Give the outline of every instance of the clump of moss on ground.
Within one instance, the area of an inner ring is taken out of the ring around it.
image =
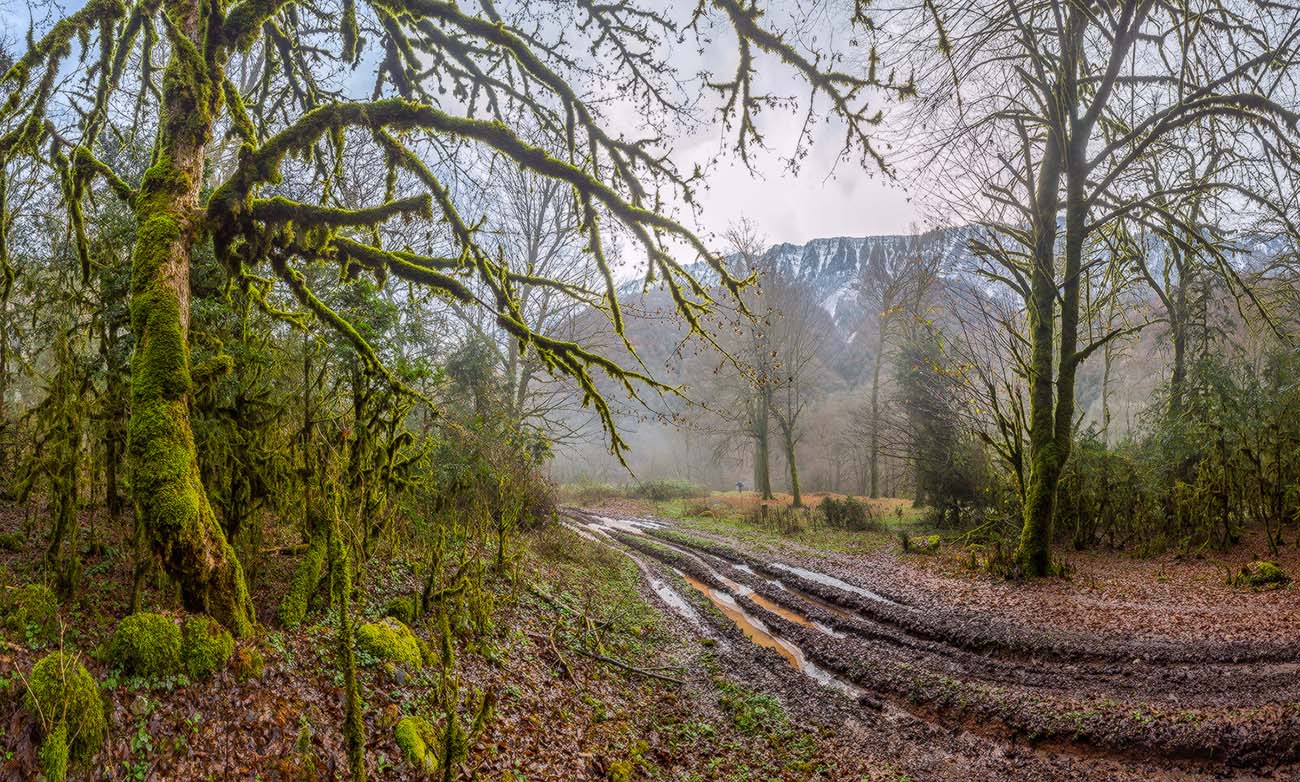
[[[234,657],[233,668],[236,678],[241,682],[246,682],[255,679],[260,679],[263,675],[265,667],[265,657],[257,646],[245,645],[240,647]]]
[[[69,653],[57,651],[46,656],[35,665],[28,679],[24,704],[36,719],[44,738],[37,757],[48,780],[65,780],[69,762],[86,762],[99,751],[107,735],[107,724],[98,685],[88,671]]]
[[[392,599],[385,604],[383,611],[384,616],[391,617],[409,625],[416,619],[418,600],[416,595],[404,595]]]
[[[1237,586],[1244,586],[1258,590],[1268,590],[1282,588],[1291,582],[1290,576],[1273,561],[1259,560],[1250,563],[1242,568],[1235,576],[1230,579],[1230,583]]]
[[[206,615],[195,615],[185,618],[182,635],[181,658],[189,675],[194,678],[206,677],[224,668],[234,653],[234,637],[217,621]]]
[[[419,641],[409,627],[395,618],[388,617],[379,622],[362,624],[356,630],[356,641],[358,649],[369,656],[381,661],[402,663],[417,666],[423,664]]]
[[[54,637],[57,627],[58,601],[53,591],[47,586],[40,584],[28,584],[17,589],[7,602],[7,615],[4,624],[12,631],[27,634],[40,640],[50,640]]]
[[[433,747],[437,746],[437,736],[433,726],[424,718],[417,716],[405,716],[397,723],[394,729],[395,740],[406,761],[416,767],[431,773],[436,767],[438,759]]]
[[[905,553],[921,554],[926,555],[938,553],[941,547],[941,539],[939,535],[935,534],[911,537],[905,532],[900,532],[900,539],[901,547]]]
[[[107,651],[108,659],[127,673],[148,677],[166,676],[178,672],[181,668],[181,651],[182,641],[180,629],[170,617],[159,614],[146,612],[129,615],[119,623],[109,643]]]

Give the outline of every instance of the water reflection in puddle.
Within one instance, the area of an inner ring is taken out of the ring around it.
[[[758,619],[744,610],[730,594],[713,588],[690,575],[676,571],[688,584],[703,594],[739,628],[749,640],[759,646],[772,649],[782,656],[792,667],[821,684],[832,688],[852,697],[857,697],[864,692],[861,688],[840,679],[808,660],[801,648],[785,639],[775,635]],[[812,626],[806,618],[800,617],[801,621],[790,618],[806,626]],[[781,608],[780,615],[798,616]],[[750,594],[751,600],[757,596]]]
[[[777,569],[786,571],[811,581],[852,593],[857,594],[882,603],[898,606],[900,604],[882,595],[826,574],[782,563],[773,563],[769,566]]]

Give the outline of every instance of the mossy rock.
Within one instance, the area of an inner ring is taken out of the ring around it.
[[[8,628],[19,633],[30,633],[41,640],[50,640],[55,636],[57,628],[58,601],[53,591],[43,584],[30,584],[17,588],[9,598],[5,623]]]
[[[24,546],[25,536],[18,532],[5,532],[0,534],[0,549],[12,552],[20,551]]]
[[[403,663],[418,666],[422,664],[422,656],[418,639],[407,625],[390,617],[379,622],[362,624],[357,628],[356,641],[358,649],[364,653],[380,661]]]
[[[419,599],[413,595],[405,595],[394,598],[386,603],[383,610],[383,616],[394,618],[408,625],[416,619],[416,609]]]
[[[230,632],[214,619],[206,615],[194,615],[186,618],[182,632],[181,657],[185,667],[190,676],[197,679],[209,676],[224,668],[234,653],[234,639]]]
[[[940,536],[935,534],[917,537],[910,539],[910,550],[912,553],[925,554],[934,554],[938,553],[941,547],[941,541]]]
[[[434,771],[438,763],[438,758],[433,748],[437,746],[437,735],[432,725],[420,716],[406,716],[399,720],[394,729],[395,740],[405,760],[412,765],[428,772]]]
[[[148,677],[155,677],[175,674],[181,670],[181,631],[169,616],[146,612],[129,615],[119,623],[108,645],[108,659],[127,673]]]
[[[107,735],[107,726],[104,707],[96,681],[72,654],[57,650],[37,662],[28,678],[24,704],[37,722],[44,740],[37,756],[48,780],[63,780],[70,760],[74,762],[88,761],[100,750]]]
[[[1259,590],[1279,589],[1290,583],[1291,577],[1273,561],[1259,560],[1250,563],[1241,569],[1236,579],[1237,583]]]

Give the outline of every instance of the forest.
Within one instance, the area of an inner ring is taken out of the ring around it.
[[[0,0],[0,780],[736,780],[1300,780],[1300,773],[1300,264],[1300,5],[1260,0]]]

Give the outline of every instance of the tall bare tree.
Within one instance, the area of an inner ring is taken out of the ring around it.
[[[1118,0],[1114,2],[1016,1],[991,9],[987,4],[958,0],[934,5],[945,28],[943,52],[917,77],[922,96],[915,115],[939,130],[929,138],[935,161],[951,165],[947,193],[977,191],[978,218],[989,230],[975,245],[988,262],[987,276],[1018,292],[1028,312],[1029,453],[1023,525],[1017,558],[1024,574],[1041,575],[1050,570],[1050,543],[1058,480],[1070,452],[1075,417],[1075,380],[1081,363],[1120,333],[1118,329],[1084,344],[1080,338],[1080,302],[1084,276],[1111,260],[1099,238],[1138,210],[1183,187],[1181,182],[1166,183],[1159,190],[1127,188],[1131,176],[1173,133],[1214,123],[1231,133],[1260,137],[1276,148],[1295,147],[1294,74],[1300,17],[1267,1],[1172,3],[1155,0]]]

